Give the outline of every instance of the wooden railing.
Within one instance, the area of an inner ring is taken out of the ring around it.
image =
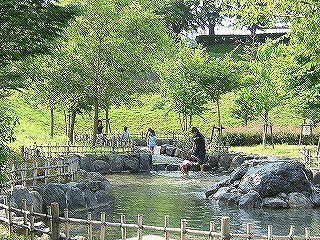
[[[21,152],[23,156],[27,158],[38,157],[49,157],[47,158],[63,156],[78,155],[85,155],[87,154],[96,155],[100,154],[101,155],[113,153],[120,153],[131,152],[135,149],[133,145],[122,145],[119,143],[113,143],[109,145],[99,145],[95,146],[87,145],[53,145],[47,144],[49,145],[34,145],[30,147],[22,147]]]
[[[319,150],[315,149],[308,149],[304,147],[301,151],[301,158],[303,163],[312,167],[320,168],[320,155]]]
[[[38,181],[43,181],[46,185],[50,180],[54,180],[60,183],[63,178],[66,180],[74,180],[79,167],[79,162],[77,157],[70,158],[34,158],[32,162],[14,163],[10,172],[9,171],[10,184],[12,185],[21,184],[25,186],[29,183],[32,183],[33,186],[37,186]]]
[[[253,227],[251,223],[247,223],[246,233],[231,233],[230,228],[230,217],[221,217],[220,231],[215,229],[215,225],[214,221],[210,221],[210,229],[205,231],[187,228],[187,219],[182,219],[179,228],[169,227],[169,217],[167,214],[164,219],[164,226],[156,226],[144,225],[142,220],[142,215],[138,215],[137,223],[127,223],[124,215],[121,216],[120,223],[106,222],[106,212],[101,212],[101,221],[92,220],[92,215],[89,211],[87,219],[70,218],[68,210],[64,210],[64,217],[60,217],[59,207],[58,203],[52,203],[48,210],[49,214],[42,214],[33,212],[33,205],[27,207],[26,200],[22,199],[22,209],[14,208],[7,198],[4,198],[4,204],[0,204],[0,209],[5,209],[5,216],[0,218],[0,222],[5,224],[9,236],[13,231],[13,226],[23,229],[24,235],[29,237],[33,240],[36,233],[46,233],[50,235],[52,240],[58,240],[63,234],[66,239],[72,238],[71,224],[87,225],[87,240],[98,239],[102,240],[106,239],[106,227],[118,229],[121,233],[122,240],[127,240],[127,229],[133,229],[137,231],[137,240],[142,240],[143,232],[149,230],[158,232],[164,234],[164,239],[169,240],[170,234],[174,234],[179,235],[181,240],[186,240],[188,235],[197,236],[201,236],[211,240],[218,239],[228,240],[232,238],[241,239],[274,240],[320,240],[320,236],[311,236],[309,227],[305,228],[305,235],[295,235],[295,226],[291,226],[288,235],[274,235],[272,225],[268,225],[267,234],[263,235],[253,234]],[[39,229],[35,227],[35,216],[48,224],[48,229]],[[18,212],[23,215],[23,221],[13,221],[12,212]],[[101,232],[93,231],[93,227],[99,227]],[[64,224],[64,233],[61,232],[62,226]]]

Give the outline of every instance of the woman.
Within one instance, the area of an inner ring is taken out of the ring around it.
[[[152,155],[154,154],[154,150],[156,146],[157,137],[154,130],[151,129],[150,132],[147,143],[149,147],[149,149]]]

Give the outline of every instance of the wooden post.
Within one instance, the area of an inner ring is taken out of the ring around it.
[[[165,215],[165,222],[164,220],[165,226],[164,225],[165,229],[165,240],[169,240],[170,233],[167,231],[167,229],[169,226],[169,215]]]
[[[106,220],[106,214],[105,212],[101,212],[101,227],[100,240],[104,240],[105,238],[105,234],[106,228],[105,224]]]
[[[252,239],[252,224],[251,223],[247,223],[247,233],[248,237],[247,238],[248,240]]]
[[[49,163],[47,159],[45,159],[44,166],[45,167],[44,172],[44,177],[45,185],[47,185],[49,181],[48,177]]]
[[[272,225],[268,225],[268,240],[272,240],[273,236],[272,229]]]
[[[29,218],[30,224],[30,234],[31,240],[34,240],[35,238],[35,231],[34,227],[35,229],[34,223],[35,217],[33,213],[33,206],[31,203],[30,208],[30,214]],[[59,239],[54,239],[57,240]]]
[[[50,232],[52,232],[52,218],[49,218],[48,220],[48,224]],[[48,215],[52,216],[51,215],[51,206],[47,206],[47,211]]]
[[[90,212],[88,212],[88,240],[92,240],[93,239],[92,224],[91,219],[92,221],[92,213]]]
[[[215,231],[215,225],[214,221],[210,221],[210,234],[209,238],[210,240],[214,240],[214,238],[211,234]]]
[[[125,220],[125,215],[121,215],[121,228],[122,240],[126,240],[126,228],[122,225],[124,225],[126,221]]]
[[[186,229],[186,223],[187,223],[186,219],[181,219],[181,240],[185,240],[187,239],[186,237],[187,235],[186,232],[187,234]]]
[[[295,226],[293,225],[290,226],[289,236],[290,240],[291,238],[292,240],[295,233]]]
[[[12,230],[12,222],[11,207],[11,203],[5,195],[4,200],[4,206],[5,204],[8,208],[9,209],[5,209],[5,214],[7,221],[8,219],[7,232],[8,236],[11,236]]]
[[[60,234],[59,217],[59,204],[55,202],[53,203],[51,203],[51,210],[52,224],[51,239],[54,240],[59,240],[60,238]]]
[[[138,223],[137,236],[137,240],[142,240],[142,216],[140,213],[138,216],[138,220],[137,225]]]
[[[61,158],[59,157],[57,161],[58,169],[57,168],[58,172],[58,183],[62,182],[61,181],[61,174],[62,174],[61,170],[61,166],[62,162],[61,164]]]
[[[310,240],[310,229],[311,228],[307,227],[305,229],[305,236],[306,240]]]
[[[38,168],[37,170],[38,165],[36,160],[34,163],[33,161],[33,186],[35,187],[37,184],[37,174],[38,176],[37,172]]]
[[[27,164],[25,162],[22,166],[23,170],[21,172],[21,176],[22,184],[25,188],[26,186],[26,177],[27,173],[26,175]]]
[[[27,224],[28,226],[27,211],[26,213],[27,209],[27,204],[26,199],[22,199],[22,209],[24,210],[23,215],[23,225],[24,223],[23,231],[23,235],[26,237],[30,236],[29,235],[28,229]]]
[[[271,140],[272,147],[274,150],[274,143],[273,132],[273,128],[271,122],[270,124],[270,128]]]
[[[221,220],[221,238],[224,240],[229,240],[230,238],[230,217],[222,217]]]
[[[68,209],[64,209],[64,216],[66,220],[65,225],[65,231],[66,239],[70,239],[70,229],[69,216]]]

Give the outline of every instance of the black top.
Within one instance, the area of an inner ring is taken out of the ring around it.
[[[101,125],[99,126],[98,126],[97,130],[97,134],[102,134],[102,132],[103,126]]]
[[[205,137],[200,133],[198,133],[193,139],[195,143],[196,148],[195,150],[199,152],[205,152]]]

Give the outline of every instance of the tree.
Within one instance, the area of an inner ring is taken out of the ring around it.
[[[237,98],[236,98],[234,103],[235,103],[232,108],[232,116],[242,120],[245,126],[247,126],[249,121],[254,120],[255,118],[255,110],[250,98],[251,94],[247,92],[250,89],[244,88],[237,92]]]
[[[108,103],[113,101],[120,92],[131,93],[137,89],[137,85],[134,76],[142,76],[150,71],[152,65],[156,58],[161,57],[160,54],[166,54],[164,50],[171,44],[171,40],[164,27],[162,20],[151,11],[145,9],[137,3],[132,3],[126,0],[118,1],[109,1],[96,0],[92,1],[87,1],[84,7],[84,15],[78,18],[69,29],[67,33],[67,40],[74,44],[74,51],[78,54],[81,59],[82,65],[79,74],[85,85],[85,92],[89,99],[93,100],[94,112],[93,145],[96,141],[97,124],[99,109],[102,100]]]
[[[199,89],[194,76],[190,73],[198,70],[196,65],[192,64],[202,60],[203,56],[203,50],[190,48],[184,43],[179,43],[176,56],[168,60],[160,66],[159,73],[161,77],[161,82],[162,86],[161,91],[167,102],[168,107],[178,113],[181,127],[182,130],[186,132],[191,128],[193,116],[201,116],[201,115],[205,109],[204,105],[207,101],[204,93]]]

